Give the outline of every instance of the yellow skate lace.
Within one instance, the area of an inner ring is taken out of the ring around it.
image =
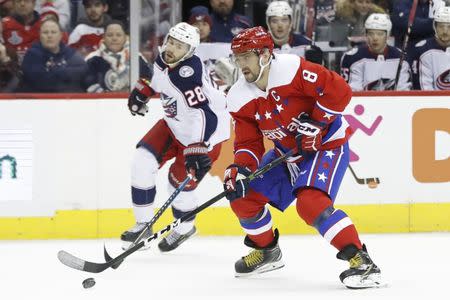
[[[258,264],[262,262],[263,262],[264,257],[263,252],[262,250],[256,250],[258,249],[254,250],[249,254],[243,258],[244,261],[248,268],[249,267],[250,267]]]
[[[350,266],[350,268],[357,268],[361,266],[363,262],[363,260],[359,253],[354,256],[354,257],[349,260]]]

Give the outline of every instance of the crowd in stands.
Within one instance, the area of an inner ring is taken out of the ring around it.
[[[402,49],[414,0],[316,0],[313,7],[307,7],[308,1],[301,0],[279,1],[267,1],[265,25],[236,11],[234,0],[209,0],[209,6],[194,5],[185,21],[199,29],[202,44],[213,46],[209,52],[213,55],[219,45],[230,43],[233,36],[243,29],[258,25],[264,25],[273,37],[276,51],[296,54],[316,63],[323,64],[341,74],[349,83],[354,90],[407,90],[411,89],[438,90],[450,89],[450,38],[450,9],[448,0],[419,0],[405,53]],[[0,93],[20,92],[68,93],[123,91],[129,91],[130,58],[128,33],[130,0],[0,0]],[[162,19],[157,29],[149,25],[155,23],[155,8],[151,0],[146,0],[142,2],[141,19],[142,34],[145,38],[141,46],[142,54],[139,58],[140,77],[151,78],[152,72],[151,64],[157,55],[156,50],[170,27],[170,0],[161,1],[157,16]],[[231,60],[225,61],[214,56],[213,62],[221,64],[217,74],[224,74],[223,79],[229,86],[236,77],[237,72]],[[302,3],[304,7],[299,18],[295,9],[294,3]],[[335,61],[334,66],[329,60],[329,53],[334,53]],[[223,49],[229,51],[226,44]]]

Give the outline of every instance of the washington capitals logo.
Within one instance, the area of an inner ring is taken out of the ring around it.
[[[173,118],[177,120],[176,118],[177,112],[177,103],[176,99],[168,96],[162,93],[161,92],[160,97],[163,107],[166,117],[171,118]]]

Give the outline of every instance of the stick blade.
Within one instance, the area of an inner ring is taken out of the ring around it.
[[[91,273],[99,273],[103,271],[109,267],[111,265],[108,263],[100,264],[87,261],[86,261],[75,256],[63,250],[60,250],[57,255],[60,262],[69,267],[74,269]]]
[[[108,262],[112,260],[114,259],[109,255],[109,253],[107,251],[106,246],[104,243],[104,257],[106,261],[107,262]],[[124,261],[122,260],[121,260],[116,263],[110,266],[114,269],[117,269],[121,264]]]

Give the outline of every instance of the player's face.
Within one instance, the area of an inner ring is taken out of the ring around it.
[[[172,64],[177,62],[182,58],[186,55],[185,54],[189,51],[189,45],[173,38],[169,36],[166,43],[166,47],[164,53],[164,59],[166,63]]]
[[[85,7],[86,14],[88,18],[90,21],[95,23],[97,22],[101,22],[103,16],[106,12],[108,8],[108,6],[103,4],[101,1],[94,1],[96,0],[88,2],[88,3]]]
[[[116,53],[122,50],[125,44],[126,40],[127,39],[126,34],[121,26],[117,24],[112,24],[107,27],[107,28],[104,35],[104,42],[108,50],[112,51],[112,52]]]
[[[203,41],[208,39],[211,29],[208,22],[203,21],[198,21],[191,25],[198,28],[200,33],[200,40]]]
[[[35,0],[14,0],[14,11],[17,15],[22,16],[27,16],[33,13],[33,12],[35,5]]]
[[[234,4],[234,0],[210,0],[210,4],[213,10],[213,11],[222,16],[226,16],[230,14]]]
[[[376,53],[379,54],[383,53],[384,50],[387,42],[387,32],[383,30],[376,30],[370,29],[366,31],[367,38],[367,42],[371,50]]]
[[[435,28],[437,37],[442,42],[447,45],[450,44],[450,23],[436,22]]]
[[[367,15],[370,9],[370,7],[372,4],[372,0],[355,0],[355,9],[359,14],[363,16]]]
[[[55,51],[55,50],[59,49],[59,45],[62,38],[62,34],[58,24],[52,21],[47,21],[42,24],[40,30],[40,40],[43,47],[51,51]]]
[[[259,56],[253,51],[247,51],[247,52],[236,54],[234,55],[234,59],[236,63],[241,70],[247,82],[254,82],[257,78],[259,74],[260,69],[259,62]]]
[[[269,24],[271,32],[277,40],[278,39],[283,39],[287,37],[289,35],[291,27],[291,21],[289,16],[272,16],[274,17],[269,17]]]

